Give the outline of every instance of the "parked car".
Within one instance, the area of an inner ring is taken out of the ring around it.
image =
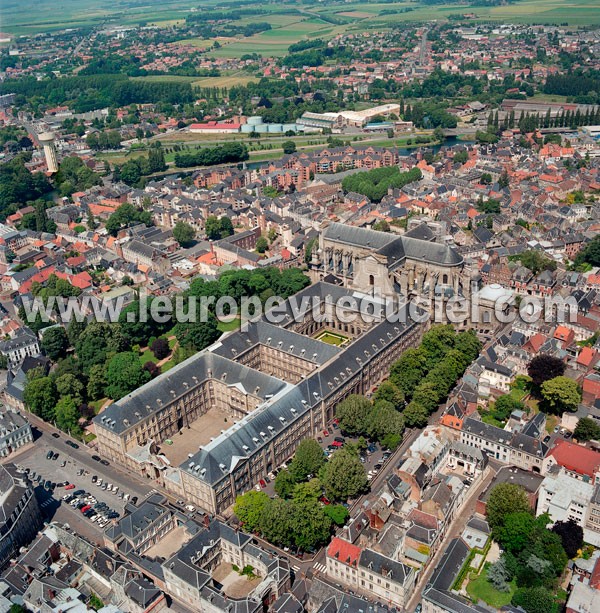
[[[137,496],[133,496],[131,499],[131,503],[135,505],[138,501],[138,497]]]
[[[109,464],[109,462],[107,460],[103,459],[99,461],[101,462],[100,463],[104,465],[104,466],[108,466]]]
[[[74,449],[79,449],[79,445],[76,443],[70,440],[68,440],[64,443],[67,445],[73,448]]]
[[[53,437],[57,439],[60,438],[60,434],[56,433],[58,432],[54,432],[50,435]]]
[[[336,440],[334,440],[332,444],[333,447],[335,448],[339,448],[343,447],[343,443]]]
[[[70,483],[65,486],[65,490],[71,490],[75,488],[75,485]]]
[[[59,453],[57,452],[55,452],[52,457],[52,460],[55,461],[58,459],[59,455]]]
[[[192,505],[188,505],[190,504],[186,505],[185,504],[185,509],[190,512],[192,513],[196,511],[196,508]]]
[[[100,462],[101,460],[101,458],[97,455],[93,455],[91,456],[94,461]]]
[[[259,483],[262,488],[266,488],[267,484],[265,480],[263,479],[262,478],[259,482]]]
[[[95,475],[93,475],[91,479],[92,484],[93,483],[96,483],[98,479],[99,478]]]
[[[76,496],[80,496],[85,494],[85,490],[81,489],[78,490],[72,493]]]
[[[345,438],[341,437],[335,437],[334,440],[336,442],[345,443]]]
[[[49,450],[46,455],[46,459],[49,460],[53,458],[53,451],[51,450]]]
[[[92,508],[91,505],[87,504],[80,509],[81,513],[84,513]]]

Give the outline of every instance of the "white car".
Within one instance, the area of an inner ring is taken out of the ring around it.
[[[188,511],[192,513],[196,511],[196,508],[194,506],[190,505],[186,505],[185,508]]]
[[[112,487],[113,487],[111,483],[108,483],[106,489],[108,491],[112,491]]]
[[[103,479],[102,478],[98,478],[97,482],[96,480],[96,484],[99,488],[102,485],[103,481]]]
[[[116,495],[117,494],[119,490],[119,486],[115,485],[113,488],[112,493]]]

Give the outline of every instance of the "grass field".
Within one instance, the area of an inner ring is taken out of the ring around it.
[[[314,339],[331,345],[337,346],[341,346],[348,343],[349,339],[342,335],[334,332],[328,331],[323,331],[316,336]]]
[[[516,584],[514,581],[510,583],[510,592],[501,592],[495,589],[487,580],[487,573],[489,566],[487,562],[484,568],[479,575],[469,581],[467,588],[467,592],[475,602],[482,600],[489,605],[498,609],[511,603],[512,596],[516,590]]]
[[[571,25],[589,25],[600,24],[600,3],[596,0],[524,0],[500,6],[471,6],[452,4],[430,6],[404,0],[391,3],[339,2],[302,9],[302,14],[290,14],[287,8],[276,3],[266,4],[256,2],[256,6],[265,10],[264,14],[248,16],[237,22],[241,25],[258,21],[268,21],[274,29],[224,45],[214,53],[222,57],[233,57],[252,52],[276,55],[283,55],[290,43],[320,36],[329,38],[346,30],[358,31],[411,21],[442,20],[449,16],[472,11],[480,21],[493,20],[518,23],[567,23]],[[1,30],[16,35],[55,31],[66,28],[91,26],[136,25],[142,22],[164,26],[183,22],[192,5],[184,0],[147,0],[137,3],[126,0],[117,0],[111,3],[101,3],[96,0],[9,0],[3,0]],[[200,5],[208,12],[212,6],[219,6],[219,0],[204,0]],[[344,25],[332,25],[319,17],[335,17],[344,21]],[[406,9],[410,11],[389,15],[379,15],[383,11]]]
[[[129,77],[134,80],[154,82],[191,83],[192,86],[207,87],[229,88],[240,85],[246,85],[251,82],[256,82],[257,78],[241,73],[226,74],[216,77],[201,77],[189,76],[167,75],[152,75],[140,77]]]

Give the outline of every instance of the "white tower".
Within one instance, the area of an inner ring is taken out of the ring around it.
[[[38,138],[43,147],[47,166],[48,172],[53,173],[58,172],[58,163],[55,145],[54,144],[54,134],[51,132],[44,132],[38,135]]]

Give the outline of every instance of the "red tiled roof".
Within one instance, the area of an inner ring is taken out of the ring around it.
[[[600,453],[571,442],[559,439],[549,454],[554,458],[557,464],[568,470],[576,473],[580,475],[586,475],[593,478],[595,474],[600,468]]]
[[[586,366],[590,366],[598,360],[598,352],[587,346],[583,347],[578,356],[576,362],[579,364]]]
[[[356,567],[361,553],[362,552],[361,548],[335,536],[328,547],[327,554],[329,557],[334,558],[343,563],[349,565]]]

